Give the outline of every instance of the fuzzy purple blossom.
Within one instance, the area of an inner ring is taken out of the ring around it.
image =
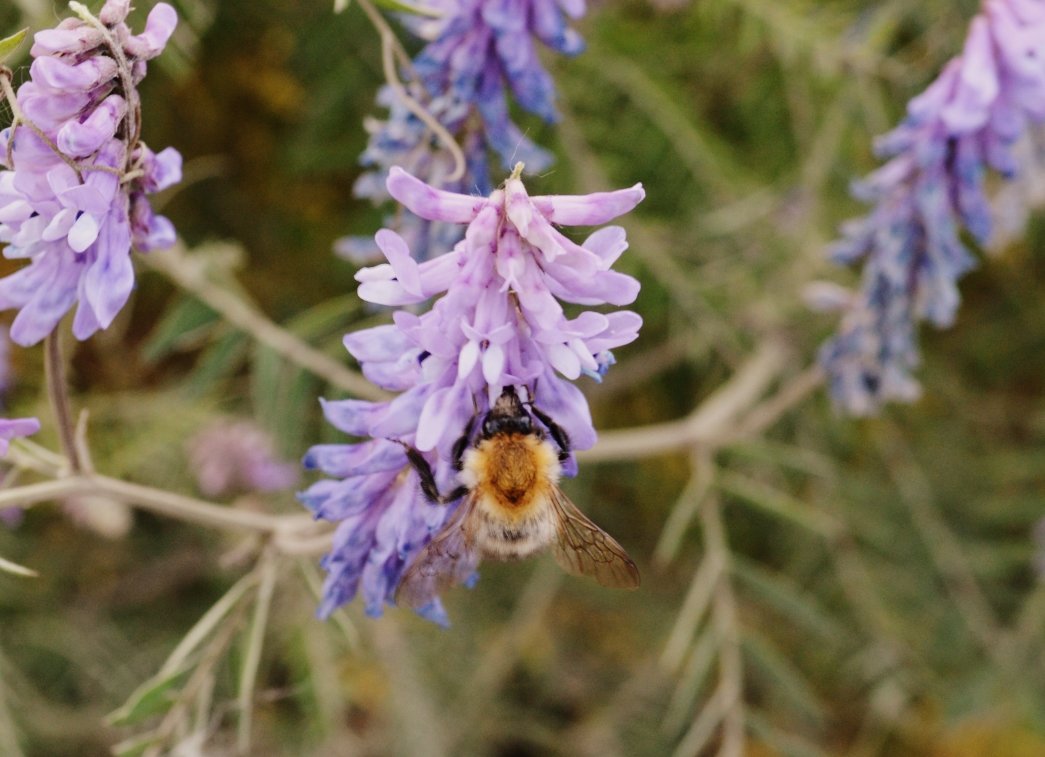
[[[1029,125],[1045,123],[1045,0],[985,0],[981,13],[973,19],[962,55],[952,60],[927,90],[909,103],[905,121],[876,142],[876,151],[889,161],[853,189],[857,197],[873,204],[871,214],[843,226],[844,239],[835,245],[832,258],[841,264],[863,263],[862,285],[845,310],[838,333],[821,348],[820,359],[828,375],[833,401],[847,413],[863,415],[875,412],[888,400],[912,401],[920,395],[920,386],[912,374],[918,365],[917,324],[926,319],[940,329],[953,323],[959,301],[957,280],[976,263],[962,236],[963,229],[978,245],[987,245],[992,233],[991,212],[985,189],[989,170],[1011,179],[1020,170],[1013,149]]]
[[[187,445],[187,455],[201,492],[210,498],[238,492],[268,492],[288,489],[298,482],[298,466],[278,459],[272,438],[263,430],[249,421],[222,420],[209,425],[191,438]]]
[[[135,281],[130,248],[146,251],[171,245],[176,235],[169,220],[153,213],[146,196],[181,180],[181,157],[172,147],[155,154],[140,140],[141,114],[137,86],[146,74],[146,62],[160,54],[178,22],[173,7],[161,2],[151,10],[142,33],[134,36],[124,21],[130,9],[130,0],[108,0],[95,19],[82,11],[84,18],[72,18],[35,35],[29,79],[17,89],[17,109],[22,118],[0,134],[0,163],[9,170],[0,171],[0,240],[7,258],[28,260],[29,265],[0,280],[0,309],[19,309],[10,332],[12,340],[26,346],[41,341],[77,302],[73,333],[81,340],[110,325],[129,297]]]
[[[611,350],[635,340],[642,319],[634,312],[583,310],[571,318],[564,312],[561,301],[586,306],[630,304],[640,290],[636,279],[612,270],[612,265],[627,247],[624,230],[613,225],[599,230],[577,245],[556,227],[601,225],[631,210],[645,196],[640,184],[620,191],[581,196],[529,197],[520,179],[521,165],[503,187],[482,198],[434,189],[397,167],[388,178],[389,194],[422,219],[467,226],[464,237],[449,253],[419,263],[398,233],[382,229],[375,239],[388,262],[359,271],[359,297],[376,304],[407,309],[436,297],[431,309],[420,315],[400,308],[390,323],[347,335],[344,343],[370,381],[399,395],[387,402],[348,400],[322,402],[325,416],[339,431],[364,440],[354,444],[313,446],[303,462],[333,477],[314,484],[299,496],[317,518],[339,522],[332,551],[323,560],[328,573],[320,615],[325,616],[361,592],[368,614],[379,615],[390,600],[405,568],[455,508],[432,505],[420,494],[418,478],[395,439],[418,448],[430,463],[442,491],[457,482],[451,463],[453,446],[474,415],[486,412],[504,387],[516,387],[568,432],[575,449],[589,449],[597,439],[585,397],[572,382],[584,374],[598,378],[612,362]],[[438,599],[421,611],[426,617],[445,624],[445,613]],[[577,470],[572,455],[564,466],[567,475]]]
[[[370,140],[360,162],[369,169],[356,184],[355,195],[380,203],[389,199],[383,187],[390,167],[396,164],[428,183],[453,192],[487,194],[492,190],[487,153],[494,150],[507,170],[519,160],[532,172],[541,172],[552,163],[552,154],[534,144],[509,117],[510,102],[550,123],[557,119],[554,84],[537,56],[537,41],[560,54],[575,55],[585,48],[581,37],[567,26],[567,18],[577,19],[585,13],[585,0],[461,0],[434,8],[442,15],[439,20],[412,23],[413,31],[429,42],[412,62],[417,79],[407,84],[409,96],[422,103],[459,143],[465,158],[465,173],[447,182],[455,167],[453,157],[432,131],[403,102],[389,86],[380,90],[377,103],[390,111],[385,121],[367,121]],[[394,227],[407,239],[414,254],[422,261],[452,245],[461,237],[453,235],[457,227],[429,221],[407,212],[396,217]],[[368,238],[350,237],[338,241],[336,251],[352,260],[379,259],[380,254]]]

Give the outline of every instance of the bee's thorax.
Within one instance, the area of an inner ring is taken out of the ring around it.
[[[484,441],[466,453],[461,478],[462,483],[482,498],[493,500],[490,505],[514,511],[525,510],[535,497],[543,496],[549,486],[554,486],[558,481],[560,465],[551,445],[533,434],[500,434]]]

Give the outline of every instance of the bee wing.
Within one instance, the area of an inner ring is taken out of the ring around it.
[[[557,488],[553,488],[550,498],[557,519],[557,539],[553,546],[553,553],[556,560],[563,569],[572,574],[591,576],[605,587],[634,589],[640,585],[640,575],[637,567],[619,543],[588,518]]]
[[[405,572],[395,594],[395,603],[415,609],[424,607],[452,585],[466,581],[478,567],[481,555],[475,544],[475,531],[471,517],[475,507],[475,497],[469,496],[462,501],[450,519],[417,556]]]

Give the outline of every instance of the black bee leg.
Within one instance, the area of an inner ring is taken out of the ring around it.
[[[404,447],[408,460],[418,475],[421,492],[430,503],[444,505],[452,502],[464,496],[468,491],[467,487],[460,486],[451,491],[446,497],[440,494],[431,466],[419,450],[397,439],[390,439]]]
[[[470,418],[462,435],[454,444],[452,452],[452,462],[454,470],[459,471],[463,470],[463,457],[471,442],[471,438],[478,413],[478,412]]]
[[[571,446],[569,437],[566,431],[562,428],[545,413],[531,403],[530,409],[533,413],[547,429],[552,438],[558,446],[560,450],[558,457],[561,463],[568,459],[571,452]]]
[[[392,440],[404,447],[408,460],[417,473],[420,481],[420,488],[424,496],[433,504],[440,504],[442,499],[437,486],[431,466],[419,450],[399,440]]]

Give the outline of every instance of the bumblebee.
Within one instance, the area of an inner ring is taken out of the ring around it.
[[[409,461],[418,472],[422,493],[432,503],[445,505],[462,499],[452,516],[406,570],[395,596],[397,604],[419,609],[450,586],[467,581],[483,558],[509,560],[526,558],[550,545],[558,565],[571,574],[590,576],[606,587],[634,589],[640,584],[639,570],[622,547],[575,507],[558,486],[562,463],[570,456],[569,435],[531,402],[523,403],[512,386],[508,386],[485,416],[473,444],[474,416],[453,449],[454,468],[458,471],[459,486],[444,497],[439,493],[431,467],[420,452],[404,443]]]

